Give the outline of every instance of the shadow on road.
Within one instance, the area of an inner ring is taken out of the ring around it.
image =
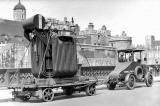
[[[8,98],[4,99],[0,99],[0,103],[12,101],[12,99],[11,98]]]
[[[135,86],[135,89],[139,88],[148,87],[145,85],[138,85],[140,86]]]
[[[139,85],[135,85],[135,88],[131,90],[133,90],[139,88],[148,87],[145,85],[141,84]],[[124,86],[122,87],[117,87],[114,89],[118,91],[119,89],[120,91],[123,90],[129,90]],[[109,91],[113,91],[115,90],[111,90]]]
[[[16,102],[29,103],[40,103],[45,102],[41,99],[38,99],[34,97],[32,98],[28,101],[23,101],[19,99],[17,99],[14,101],[11,99],[13,98],[0,99],[0,103],[10,102]],[[88,96],[84,93],[76,93],[71,96],[69,96],[61,95],[55,96],[53,102],[55,101],[68,99],[72,99],[86,97]],[[101,93],[97,93],[93,96],[99,95]]]
[[[157,81],[153,81],[156,82],[160,82],[160,80],[155,80]]]

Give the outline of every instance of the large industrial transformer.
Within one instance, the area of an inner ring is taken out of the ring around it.
[[[58,30],[44,29],[43,29],[45,25],[45,21],[44,17],[40,15],[35,15],[37,16],[33,17],[25,22],[24,22],[23,26],[25,30],[25,37],[30,41],[31,45],[31,52],[32,70],[33,74],[37,77],[39,76],[40,77],[46,78],[50,77],[54,78],[59,77],[70,77],[74,76],[77,72],[77,60],[76,41],[75,36],[69,35],[71,36],[58,35]]]

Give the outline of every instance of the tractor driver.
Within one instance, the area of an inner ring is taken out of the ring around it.
[[[131,55],[129,57],[129,61],[134,61],[134,57],[132,52]]]
[[[124,54],[120,54],[119,61],[120,62],[124,62],[125,58],[124,60]]]

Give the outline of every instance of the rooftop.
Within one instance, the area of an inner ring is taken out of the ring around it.
[[[21,4],[20,0],[18,1],[20,2],[16,5],[15,6],[13,10],[26,10],[24,5],[22,4]]]
[[[21,22],[15,21],[10,20],[0,19],[0,42],[4,42],[3,41],[7,40],[7,42],[12,43],[19,42],[20,44],[21,40],[25,40],[26,43],[27,39],[26,41],[23,35],[24,35],[22,24]]]

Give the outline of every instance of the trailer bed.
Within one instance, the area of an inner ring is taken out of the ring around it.
[[[31,68],[23,68],[19,69],[0,69],[0,87],[5,87],[10,89],[17,88],[36,88],[49,87],[53,88],[69,86],[74,86],[91,84],[96,82],[96,79],[89,79],[88,77],[80,76],[76,76],[68,78],[44,78],[46,79],[40,78],[35,78],[31,71]]]
[[[84,82],[80,81],[77,81],[73,83],[74,82],[70,83],[64,83],[51,85],[45,84],[27,84],[16,86],[18,85],[14,86],[16,85],[8,86],[9,89],[20,88],[47,88],[45,87],[54,88],[62,87],[73,86],[81,86],[85,85],[83,86],[88,85],[95,83],[96,83],[96,80],[90,80],[88,81],[82,81]]]

